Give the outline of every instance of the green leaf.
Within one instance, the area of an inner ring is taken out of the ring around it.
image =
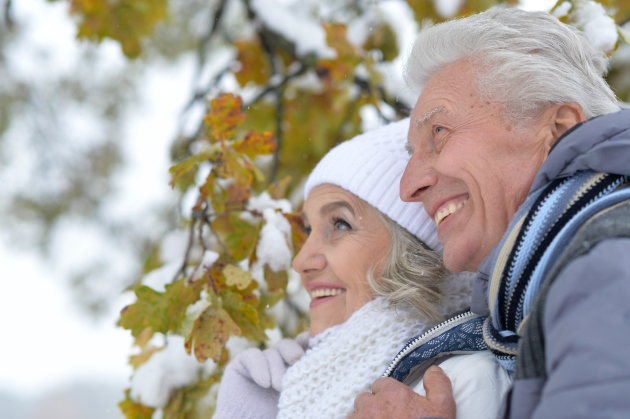
[[[256,308],[249,304],[243,301],[243,297],[237,293],[229,291],[222,291],[221,296],[223,306],[240,329],[243,336],[251,340],[262,342],[267,339],[263,329],[260,324],[260,322]]]
[[[200,362],[204,362],[208,359],[212,359],[219,363],[222,359],[222,351],[225,344],[230,336],[241,336],[241,331],[225,310],[211,306],[207,308],[195,322],[193,329],[185,344],[185,348],[189,354],[194,350],[195,357]]]
[[[288,275],[287,271],[283,270],[279,272],[275,272],[266,265],[265,264],[264,270],[265,280],[268,286],[269,292],[274,293],[286,290],[288,279]]]
[[[232,232],[226,239],[225,241],[228,251],[234,260],[240,261],[250,256],[253,252],[258,239],[261,224],[253,225],[239,218],[239,213],[232,213],[229,217],[229,221]]]
[[[181,279],[171,284],[166,285],[166,293],[158,292],[146,286],[140,286],[136,291],[137,301],[123,309],[121,313],[120,326],[131,331],[133,336],[138,337],[148,326],[155,332],[164,333],[177,330],[184,317],[186,307],[198,299],[201,288],[201,281],[197,281],[191,285],[186,285],[185,279]]]

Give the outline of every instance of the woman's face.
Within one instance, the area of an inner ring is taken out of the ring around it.
[[[371,290],[367,282],[367,272],[373,268],[375,277],[379,278],[391,246],[391,236],[384,222],[379,218],[377,210],[353,194],[335,185],[325,184],[313,189],[305,202],[302,216],[309,237],[293,262],[293,268],[300,274],[303,285],[308,290],[312,300],[310,306],[311,336],[315,336],[329,327],[345,322],[352,314],[373,298]]]

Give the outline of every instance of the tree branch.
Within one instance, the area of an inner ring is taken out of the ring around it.
[[[194,216],[190,226],[189,233],[189,237],[186,252],[185,250],[184,260],[180,268],[171,282],[175,282],[180,276],[185,276],[187,266],[193,244],[194,236],[194,229],[196,222],[196,218],[195,220]]]
[[[6,0],[4,10],[4,16],[5,22],[8,28],[11,29],[13,28],[14,22],[12,15],[12,0]]]

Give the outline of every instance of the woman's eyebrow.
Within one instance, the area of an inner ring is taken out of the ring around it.
[[[348,209],[352,214],[354,216],[355,214],[353,209],[351,205],[345,201],[336,201],[323,205],[320,210],[320,214],[321,216],[325,216],[327,214],[340,207]]]

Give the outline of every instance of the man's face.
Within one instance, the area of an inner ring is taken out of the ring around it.
[[[476,271],[479,265],[505,233],[509,222],[526,197],[535,175],[547,155],[548,149],[544,144],[540,126],[534,121],[527,129],[510,129],[502,118],[500,104],[483,101],[477,91],[471,65],[466,60],[461,60],[438,72],[425,87],[413,110],[408,138],[411,157],[401,181],[401,197],[403,201],[421,201],[428,213],[439,226],[437,235],[444,247],[444,261],[448,269],[455,271]]]

